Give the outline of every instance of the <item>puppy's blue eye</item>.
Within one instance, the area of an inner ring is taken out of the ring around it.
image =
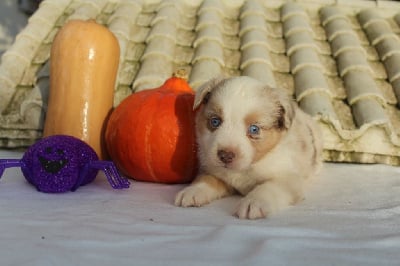
[[[222,123],[222,122],[221,118],[217,117],[211,117],[209,120],[209,126],[214,129],[218,128]]]
[[[260,131],[260,128],[256,125],[250,125],[248,129],[248,134],[251,136],[255,136],[259,135]]]

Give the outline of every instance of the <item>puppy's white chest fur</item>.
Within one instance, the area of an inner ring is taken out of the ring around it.
[[[213,80],[201,87],[196,94],[195,105],[198,109],[196,117],[196,130],[199,149],[200,173],[192,185],[177,195],[176,204],[183,206],[200,206],[212,200],[237,192],[245,196],[236,213],[241,218],[256,218],[263,217],[303,197],[303,183],[306,178],[314,174],[320,164],[322,144],[318,129],[312,119],[300,110],[282,90],[267,87],[255,80],[247,77],[236,77],[236,78]],[[195,196],[199,193],[205,193],[201,196]]]
[[[218,171],[213,172],[217,178],[221,180],[225,183],[230,186],[242,195],[246,195],[250,191],[258,184],[264,181],[264,178],[255,173],[254,169],[250,169],[239,171],[232,170]]]

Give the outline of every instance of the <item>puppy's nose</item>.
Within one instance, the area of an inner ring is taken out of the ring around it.
[[[231,151],[222,150],[218,150],[217,154],[221,162],[227,164],[232,162],[236,155]]]

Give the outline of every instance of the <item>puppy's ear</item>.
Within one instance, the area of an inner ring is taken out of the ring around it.
[[[277,114],[276,127],[280,130],[286,130],[290,128],[293,120],[295,116],[296,108],[295,104],[296,104],[292,98],[284,92],[279,91],[278,95],[277,110]]]
[[[193,110],[197,109],[202,103],[207,103],[212,91],[213,90],[221,85],[225,80],[226,79],[222,77],[218,77],[210,80],[205,83],[198,88],[197,88],[194,101]]]

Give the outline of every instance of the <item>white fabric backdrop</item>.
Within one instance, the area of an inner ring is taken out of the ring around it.
[[[113,191],[103,176],[99,175],[94,182],[73,192],[62,194],[46,194],[38,192],[26,182],[19,168],[7,169],[0,181],[0,265],[155,265],[394,265],[400,265],[400,168],[380,165],[326,164],[320,176],[309,186],[306,200],[301,203],[265,220],[246,221],[230,216],[239,197],[222,199],[202,208],[178,208],[173,205],[174,194],[183,186],[133,182],[130,189],[122,191]],[[23,154],[0,150],[0,158],[20,158]]]

